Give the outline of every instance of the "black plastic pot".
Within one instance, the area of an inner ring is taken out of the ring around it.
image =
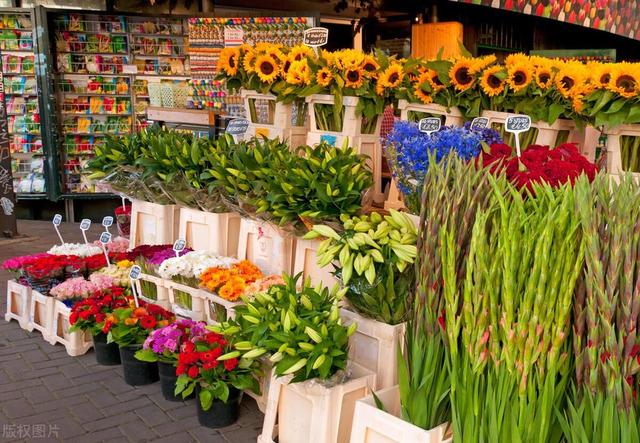
[[[107,335],[103,333],[99,333],[93,336],[93,342],[96,359],[98,364],[109,366],[121,364],[120,354],[118,346],[116,343],[107,343]]]
[[[141,349],[142,345],[128,345],[119,347],[120,356],[123,368],[124,378],[126,383],[132,386],[145,385],[153,383],[159,380],[158,366],[156,362],[151,363],[138,360],[135,357],[135,352],[140,349]]]
[[[230,392],[226,404],[219,399],[214,400],[209,410],[204,411],[201,405],[199,398],[200,386],[196,385],[196,399],[198,420],[200,425],[210,428],[220,428],[230,426],[238,420],[240,408],[240,404],[243,392],[229,385]]]
[[[163,396],[166,400],[176,402],[183,401],[182,394],[174,395],[177,378],[176,369],[172,364],[163,362],[158,362],[159,373],[161,389]],[[187,399],[193,398],[193,394],[187,397]]]

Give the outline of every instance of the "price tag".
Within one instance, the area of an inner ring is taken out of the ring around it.
[[[185,240],[181,239],[179,239],[174,242],[173,249],[176,255],[176,257],[179,257],[181,255],[179,253],[185,249],[186,244]]]
[[[103,218],[102,225],[105,229],[105,232],[109,232],[109,227],[113,225],[113,222],[114,220],[112,216],[106,216]]]
[[[83,237],[86,245],[88,242],[86,235],[86,231],[90,228],[91,224],[91,220],[89,219],[83,219],[80,224],[80,228],[82,232]]]
[[[141,269],[139,265],[135,265],[130,268],[129,277],[131,281],[131,289],[134,297],[135,307],[139,307],[138,297],[139,297],[137,284],[136,283],[139,278],[141,273]]]
[[[308,46],[316,48],[322,46],[326,45],[328,41],[328,37],[329,29],[322,27],[314,27],[304,31],[303,36],[303,43]]]
[[[100,242],[102,246],[106,261],[108,267],[110,267],[110,263],[106,246],[111,240],[111,234],[108,232],[103,232],[100,236]]]
[[[434,117],[430,117],[428,118],[424,118],[419,121],[418,126],[419,130],[430,135],[434,132],[438,131],[441,126],[441,122],[440,118]]]
[[[247,130],[250,122],[246,119],[238,118],[230,121],[226,128],[226,133],[232,135],[241,135],[245,134]]]
[[[506,132],[512,133],[515,135],[516,147],[518,157],[522,156],[521,155],[521,151],[519,137],[519,133],[525,132],[529,130],[531,126],[531,118],[527,115],[515,115],[511,116],[507,116],[504,127]]]
[[[125,74],[137,74],[138,72],[138,67],[135,65],[127,64],[123,64],[122,67],[122,73]]]
[[[321,143],[324,142],[328,143],[329,145],[336,146],[337,142],[337,136],[334,135],[324,134],[322,136],[321,134],[320,141]]]
[[[59,227],[62,221],[62,216],[59,214],[55,214],[52,221],[55,230],[60,240],[61,244],[64,244],[64,241],[59,230]]]
[[[485,117],[477,117],[472,120],[470,127],[471,131],[481,131],[485,129],[489,126],[489,119]]]

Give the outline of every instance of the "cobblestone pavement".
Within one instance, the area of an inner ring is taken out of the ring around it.
[[[146,441],[180,443],[187,442],[242,443],[255,441],[261,429],[263,417],[252,398],[244,397],[239,422],[229,427],[215,431],[198,425],[195,401],[173,403],[163,399],[158,383],[134,388],[125,384],[120,366],[98,366],[92,351],[80,357],[69,357],[62,345],[53,346],[44,341],[39,333],[22,330],[16,321],[5,322],[6,302],[6,280],[12,276],[0,270],[1,311],[0,332],[0,442],[9,441],[43,442],[48,441],[81,442],[141,442]],[[9,257],[45,251],[56,241],[57,237],[50,222],[19,221],[19,232],[30,237],[16,241],[0,240],[0,262]],[[77,224],[63,224],[60,229],[66,241],[83,241]],[[98,239],[99,229],[97,225],[87,236]]]

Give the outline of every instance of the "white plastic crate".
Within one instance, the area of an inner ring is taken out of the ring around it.
[[[262,432],[258,439],[258,443],[272,443],[276,437],[279,443],[347,443],[350,439],[355,403],[358,399],[368,395],[375,384],[375,375],[366,369],[356,364],[352,364],[352,377],[344,383],[331,387],[326,387],[314,380],[299,383],[289,384],[292,377],[288,376],[278,378],[273,375],[270,382],[267,405]]]
[[[384,406],[384,410],[378,409],[373,394],[356,401],[351,438],[350,443],[449,443],[453,440],[448,431],[449,424],[445,423],[430,430],[425,430],[401,419],[401,409],[399,389],[396,385],[375,393]]]
[[[26,329],[30,331],[36,330],[40,332],[45,340],[49,341],[49,338],[53,332],[53,314],[55,302],[56,300],[52,297],[44,295],[32,289],[29,313],[29,320]]]
[[[66,349],[69,356],[77,356],[85,354],[93,345],[93,341],[89,331],[83,331],[69,332],[69,317],[72,310],[59,300],[55,300],[53,312],[53,319],[52,323],[51,334],[48,341],[52,344],[61,343]]]
[[[130,248],[132,249],[137,246],[142,245],[170,244],[174,242],[178,231],[179,215],[179,210],[178,206],[172,205],[163,205],[137,200],[133,200],[131,217],[130,238]]]
[[[13,319],[17,320],[21,328],[27,329],[29,322],[29,315],[31,299],[31,288],[27,286],[19,284],[14,280],[9,280],[7,283],[7,310],[5,316],[6,321]]]
[[[197,250],[201,250],[210,251],[216,254],[226,256],[236,256],[237,252],[240,224],[240,216],[235,213],[211,213],[183,207],[180,208],[178,238],[184,239],[187,247]]]
[[[170,308],[169,300],[168,281],[159,277],[148,274],[140,274],[139,278],[135,283],[138,297],[148,303],[156,304],[166,309]],[[146,284],[155,286],[156,295],[156,299],[151,298],[143,291],[142,282],[146,282]]]
[[[285,233],[281,230],[267,223],[243,218],[241,221],[238,248],[238,259],[243,260],[249,260],[258,266],[265,275],[274,274],[280,274],[284,272],[290,273],[292,271],[294,250],[295,246],[295,239]]]
[[[353,322],[357,323],[357,331],[350,337],[349,348],[349,359],[375,373],[377,382],[376,389],[383,389],[397,384],[397,357],[398,349],[402,348],[407,324],[390,325],[371,319],[362,316],[357,313],[341,307],[340,314],[346,327]]]
[[[205,321],[205,291],[175,282],[167,280],[167,284],[169,297],[170,310],[180,317],[189,318],[195,321]],[[178,304],[176,298],[176,291],[181,291],[188,294],[191,298],[192,307],[189,309]]]
[[[295,257],[293,269],[294,276],[302,271],[303,279],[309,277],[314,287],[319,283],[326,287],[332,288],[338,281],[332,274],[333,266],[330,264],[324,267],[317,266],[317,250],[322,240],[307,240],[297,239],[295,247]]]
[[[224,299],[218,295],[202,289],[202,293],[204,297],[204,307],[206,320],[208,324],[218,324],[225,320],[235,318],[235,307],[243,304],[242,301],[229,301]],[[224,310],[227,319],[223,319],[218,318],[218,314],[219,310]]]

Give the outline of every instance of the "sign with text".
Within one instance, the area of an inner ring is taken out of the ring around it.
[[[527,115],[513,115],[506,118],[504,127],[506,132],[513,133],[515,137],[517,156],[520,157],[521,155],[521,150],[519,136],[520,133],[525,132],[529,130],[531,126],[531,118]]]
[[[129,274],[129,278],[133,280],[138,280],[141,274],[141,268],[139,265],[135,265],[131,267]]]
[[[430,135],[434,132],[438,131],[441,126],[441,122],[440,118],[434,117],[430,117],[428,118],[424,118],[419,121],[418,126],[419,130]]]
[[[174,242],[173,249],[176,255],[176,257],[179,257],[180,254],[179,253],[185,249],[186,244],[185,240],[181,239],[179,239]]]
[[[230,121],[226,128],[226,133],[232,135],[241,135],[245,134],[247,130],[250,122],[246,119],[238,118]]]
[[[55,214],[52,221],[55,230],[60,240],[61,244],[65,244],[62,236],[59,230],[59,227],[62,221],[62,215],[60,214]]]
[[[105,216],[102,221],[102,225],[105,229],[106,232],[109,232],[109,227],[113,225],[114,219],[112,216]]]
[[[470,127],[471,131],[481,131],[485,129],[489,126],[489,119],[485,117],[477,117],[472,120]]]
[[[328,41],[328,37],[329,29],[322,27],[314,27],[304,31],[303,38],[303,43],[308,46],[313,47],[318,47],[326,45]]]
[[[112,237],[110,233],[108,232],[103,232],[100,237],[100,242],[104,245],[110,242]]]
[[[88,242],[86,235],[86,231],[90,228],[91,224],[91,220],[89,219],[83,219],[80,224],[80,228],[82,232],[83,237],[86,245]]]

